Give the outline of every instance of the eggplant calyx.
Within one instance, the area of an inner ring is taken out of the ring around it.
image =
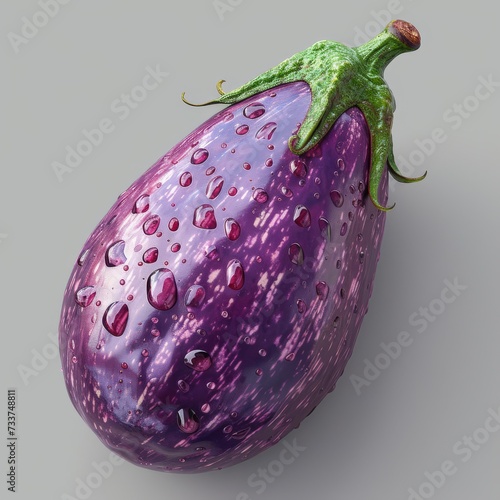
[[[309,85],[311,93],[311,103],[297,134],[289,138],[289,147],[292,153],[301,155],[313,148],[325,137],[339,117],[350,108],[356,106],[363,112],[370,131],[371,164],[369,174],[369,195],[374,205],[380,210],[388,211],[392,208],[383,206],[379,201],[378,193],[383,174],[387,166],[392,176],[399,182],[416,182],[423,179],[426,174],[415,178],[407,178],[398,170],[394,159],[391,130],[395,105],[393,96],[383,77],[385,68],[397,55],[418,49],[421,37],[415,27],[406,21],[396,20],[390,22],[380,34],[361,46],[352,48],[335,41],[319,41],[307,49],[298,53],[236,89],[226,92],[222,89],[223,79],[216,84],[219,98],[200,104],[194,104],[186,100],[184,92],[181,97],[185,103],[195,106],[202,106],[210,104],[234,104],[261,92],[267,91],[277,86],[303,80]]]

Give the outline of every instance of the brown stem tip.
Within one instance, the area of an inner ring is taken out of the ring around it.
[[[411,50],[415,50],[419,48],[421,43],[421,38],[419,33],[417,29],[411,24],[405,21],[401,20],[395,20],[391,21],[387,27],[388,31],[398,38],[402,42]]]

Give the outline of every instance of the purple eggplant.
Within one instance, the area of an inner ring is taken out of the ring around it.
[[[382,77],[386,64],[400,53],[416,49],[420,43],[417,29],[403,21],[394,21],[372,41],[355,49],[333,42],[319,42],[233,92],[225,93],[218,83],[219,99],[209,102],[231,104],[197,128],[161,158],[122,194],[85,243],[72,272],[64,296],[59,333],[61,359],[67,390],[76,410],[107,447],[134,464],[159,471],[200,472],[224,468],[247,459],[272,446],[293,429],[333,390],[349,359],[371,296],[386,215],[388,171],[399,181],[410,182],[395,167],[390,131],[394,105],[392,95]]]

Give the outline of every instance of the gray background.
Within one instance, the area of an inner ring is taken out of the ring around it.
[[[20,35],[24,22],[38,16],[42,6],[34,1],[2,2],[0,9],[1,92],[0,275],[2,334],[2,441],[6,432],[6,388],[18,388],[18,499],[93,498],[171,498],[236,499],[242,491],[252,499],[408,499],[410,487],[432,499],[500,499],[500,432],[483,431],[489,412],[500,408],[498,297],[500,240],[498,218],[500,87],[482,88],[481,102],[473,97],[481,78],[500,81],[497,47],[498,6],[485,0],[465,3],[398,0],[343,2],[312,0],[306,2],[223,0],[226,10],[219,16],[211,0],[185,2],[69,1],[33,36],[15,50],[9,32]],[[398,103],[394,126],[395,155],[420,161],[414,174],[429,170],[428,179],[417,185],[396,185],[390,192],[398,207],[389,214],[373,297],[352,358],[335,391],[286,439],[306,449],[261,491],[247,483],[249,477],[279,460],[283,442],[250,461],[216,473],[186,476],[150,472],[127,463],[115,466],[108,478],[96,477],[93,462],[109,461],[109,453],[76,414],[67,396],[54,346],[48,334],[56,334],[63,289],[83,242],[118,196],[150,165],[216,109],[186,107],[178,97],[184,89],[195,102],[215,96],[214,83],[223,77],[231,89],[315,42],[326,38],[357,46],[364,33],[373,34],[385,25],[386,17],[407,19],[418,27],[424,40],[420,51],[397,58],[385,72]],[[59,183],[51,163],[64,160],[66,146],[74,147],[83,138],[81,130],[94,128],[104,118],[111,119],[116,129]],[[157,67],[170,75],[122,120],[110,107],[112,102],[141,82],[147,67]],[[362,376],[367,361],[383,360],[381,342],[393,342],[405,330],[414,341],[357,395],[351,377]],[[422,483],[447,460],[455,464],[454,472],[434,492]],[[439,299],[446,280],[462,285],[453,303],[446,304]],[[465,456],[465,444],[455,444],[470,435],[475,449]],[[94,480],[92,490],[77,490],[78,480]],[[423,309],[429,307],[436,312],[432,320],[422,319]],[[23,366],[35,371],[26,380],[19,376]],[[441,142],[426,140],[441,128]],[[428,153],[420,154],[416,141],[423,141]],[[2,443],[0,461],[6,465],[6,448]],[[460,117],[456,103],[470,109]]]

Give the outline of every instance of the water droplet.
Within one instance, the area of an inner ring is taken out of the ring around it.
[[[104,326],[108,332],[115,336],[121,336],[124,332],[128,321],[129,313],[128,306],[122,302],[118,301],[112,303],[107,309],[104,314],[102,321]]]
[[[154,234],[157,230],[160,224],[160,217],[157,215],[153,215],[153,216],[146,220],[143,225],[143,230],[146,235],[150,235]]]
[[[300,265],[304,264],[304,252],[301,246],[297,243],[293,243],[289,248],[288,253],[290,260],[293,264]]]
[[[72,360],[73,363],[77,363],[77,358],[76,356],[72,356],[71,360]]]
[[[224,183],[224,179],[220,176],[218,176],[214,178],[208,183],[206,190],[206,194],[209,199],[215,199],[220,193],[222,189]]]
[[[92,286],[86,286],[77,291],[75,295],[75,299],[76,303],[82,307],[88,307],[92,302],[96,294],[96,289]]]
[[[365,255],[363,251],[362,250],[359,254],[359,261],[361,264],[365,261],[364,260]]]
[[[339,269],[341,268],[341,260],[339,260],[341,259],[337,260],[336,264],[336,268]]]
[[[122,279],[119,281],[120,285],[124,285],[125,284],[125,280],[123,279]]]
[[[184,361],[185,365],[194,370],[200,372],[205,371],[210,368],[212,364],[212,360],[210,356],[206,351],[200,350],[192,350],[185,356]]]
[[[265,108],[261,103],[257,102],[253,103],[252,103],[245,107],[243,111],[244,116],[251,119],[255,119],[261,116],[265,113]]]
[[[334,190],[330,192],[330,197],[334,205],[338,208],[342,206],[344,202],[344,198],[342,194],[337,190]]]
[[[183,187],[187,187],[191,185],[192,183],[192,174],[189,172],[184,172],[181,176],[179,180],[180,185]]]
[[[333,322],[333,328],[334,332],[338,327],[340,322],[340,317],[338,316],[336,316]]]
[[[248,427],[241,430],[234,432],[230,437],[238,440],[244,439],[249,432],[250,431],[250,427]]]
[[[160,336],[160,332],[158,328],[152,328],[151,333],[152,336],[154,337],[158,337]]]
[[[324,217],[320,217],[319,222],[319,227],[321,236],[327,241],[330,242],[331,240],[331,226],[328,220]]]
[[[346,222],[344,222],[341,227],[340,230],[340,235],[343,236],[347,233],[348,226]]]
[[[215,389],[216,386],[214,382],[208,382],[207,384],[207,388],[211,390]]]
[[[149,351],[147,349],[143,349],[141,352],[141,355],[144,357],[148,357],[149,355]]]
[[[155,308],[159,310],[169,310],[174,306],[177,300],[177,288],[173,274],[168,268],[160,268],[153,272],[149,277],[147,281],[147,295],[149,303]]]
[[[307,168],[305,164],[302,160],[295,159],[290,162],[289,166],[291,173],[297,177],[302,178],[306,177],[307,173]]]
[[[206,176],[209,176],[213,174],[216,170],[217,169],[213,166],[209,167],[206,171]]]
[[[262,369],[259,368],[255,370],[255,372],[257,376],[261,376],[263,373]]]
[[[243,164],[243,168],[246,170],[250,170],[251,169],[251,165],[247,162],[244,162]]]
[[[201,407],[201,411],[204,413],[209,413],[211,408],[210,409],[210,405],[208,403],[204,403]],[[200,451],[204,449],[202,447]]]
[[[239,290],[243,287],[244,283],[244,270],[242,265],[239,260],[233,259],[228,265],[226,274],[228,287],[234,290]]]
[[[118,240],[108,247],[105,256],[105,262],[108,267],[115,267],[122,264],[126,262],[127,258],[124,252],[125,246],[125,242],[122,240]]]
[[[303,300],[299,299],[296,304],[297,304],[297,308],[299,313],[302,314],[306,311],[307,307],[305,302]]]
[[[288,188],[284,186],[282,186],[281,189],[282,194],[288,198],[292,197],[293,196],[293,192]]]
[[[150,200],[149,195],[145,194],[142,194],[136,201],[132,210],[133,213],[144,213],[148,211],[149,209],[150,204]]]
[[[224,318],[228,318],[229,314],[227,310],[224,310],[221,312],[221,316]]]
[[[124,369],[128,369],[128,364],[126,362],[122,362],[121,364],[121,368]]]
[[[153,263],[157,261],[158,257],[158,250],[156,247],[152,247],[145,251],[143,255],[143,261],[146,263]]]
[[[346,293],[344,288],[341,288],[340,292],[340,296],[343,300],[345,298],[346,294]]]
[[[193,217],[193,225],[199,228],[208,229],[213,229],[217,227],[217,222],[215,216],[214,208],[208,204],[203,204],[195,209]]]
[[[295,353],[290,353],[284,358],[288,361],[293,361],[295,358]]]
[[[242,125],[236,128],[236,134],[241,135],[245,135],[249,130],[249,126],[247,125]]]
[[[240,226],[237,221],[231,218],[227,218],[229,219],[226,219],[224,224],[225,232],[226,235],[229,240],[234,241],[239,238],[240,234],[241,234],[241,230]]]
[[[351,194],[354,194],[356,190],[355,186],[351,184],[349,187],[349,190]]]
[[[327,297],[329,293],[329,286],[323,281],[321,281],[316,284],[316,293],[320,300],[326,300]]]
[[[191,409],[180,409],[177,413],[177,424],[180,430],[185,433],[190,434],[196,432],[199,428],[199,420],[195,412]]]
[[[206,249],[205,254],[206,257],[211,260],[218,258],[218,250],[215,246],[211,246]]]
[[[228,191],[229,196],[234,196],[236,195],[238,191],[236,187],[232,186],[234,187],[230,187]]]
[[[177,384],[179,389],[183,392],[186,393],[189,391],[190,387],[188,383],[184,380],[179,380]]]
[[[345,163],[343,159],[339,158],[341,159],[338,159],[337,164],[340,170],[343,171],[345,167]]]
[[[86,249],[86,250],[82,252],[77,262],[79,266],[83,266],[83,265],[85,261],[88,256],[90,249]]]
[[[206,149],[202,148],[200,148],[193,153],[191,159],[191,163],[195,165],[198,165],[206,161],[209,155],[209,153]]]
[[[311,216],[309,210],[305,206],[301,205],[297,205],[294,214],[293,218],[295,223],[300,227],[305,228],[309,227],[311,223]]]
[[[171,251],[174,253],[178,252],[181,248],[181,245],[178,243],[173,243],[171,247]]]
[[[200,285],[192,285],[187,291],[185,295],[184,302],[187,307],[199,307],[202,303],[205,297],[205,289]]]
[[[260,128],[257,132],[255,136],[256,139],[261,140],[259,139],[264,139],[271,140],[273,135],[277,128],[277,124],[274,122],[269,122]]]
[[[253,199],[259,203],[264,203],[268,201],[268,196],[267,192],[260,188],[257,188],[253,193]]]
[[[268,167],[272,167],[273,165],[273,160],[270,158],[269,158],[265,161],[265,165]]]
[[[265,357],[267,354],[266,350],[264,349],[260,349],[258,352],[260,356]]]
[[[171,231],[177,231],[179,227],[179,220],[175,217],[169,220],[168,227]]]
[[[223,428],[223,432],[227,434],[232,432],[233,428],[231,425],[228,425]]]

